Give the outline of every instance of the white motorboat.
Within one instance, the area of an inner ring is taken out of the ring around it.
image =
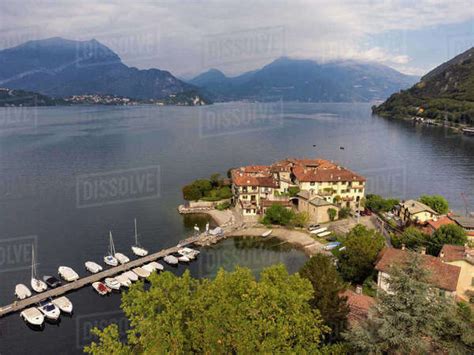
[[[142,247],[141,246],[138,241],[137,227],[137,223],[136,219],[134,219],[135,235],[135,246],[134,244],[131,248],[133,253],[138,256],[142,257],[148,255],[148,251]]]
[[[15,295],[18,299],[22,300],[27,298],[31,296],[32,294],[28,287],[23,284],[17,284],[15,288]]]
[[[116,281],[118,281],[119,282],[121,286],[127,287],[127,288],[131,286],[132,282],[131,281],[126,275],[122,274],[115,276]]]
[[[32,307],[22,311],[20,314],[21,318],[22,318],[31,325],[35,326],[39,326],[43,325],[44,321],[44,316],[37,308],[33,307]]]
[[[119,290],[121,286],[119,282],[114,278],[106,278],[104,281],[105,285],[109,288],[113,290]]]
[[[79,279],[79,275],[71,268],[66,266],[60,266],[58,269],[58,274],[66,281],[71,282],[76,280]]]
[[[179,249],[178,252],[181,255],[188,257],[188,259],[192,260],[195,259],[200,252],[197,250],[192,249],[188,247],[186,247]]]
[[[154,271],[162,271],[164,270],[164,266],[161,264],[155,261],[153,261],[147,264],[148,265],[154,269]]]
[[[72,303],[67,297],[63,296],[56,299],[52,300],[52,303],[56,306],[61,310],[61,312],[68,314],[72,314],[73,310],[73,305]]]
[[[105,283],[99,282],[95,282],[91,284],[93,285],[92,286],[96,291],[98,293],[101,295],[105,295],[110,292],[111,292],[111,289],[104,284]]]
[[[102,266],[92,261],[88,261],[86,262],[85,263],[85,268],[90,272],[94,274],[95,274],[103,270]]]
[[[36,266],[35,257],[35,250],[33,245],[32,247],[32,258],[31,279],[31,287],[35,292],[40,293],[46,290],[47,286],[45,282],[37,278]]]
[[[262,237],[267,237],[271,235],[272,231],[273,230],[268,230],[261,234]]]
[[[175,256],[178,260],[180,262],[190,262],[190,259],[186,256],[182,255],[179,255]]]
[[[113,242],[112,234],[110,230],[109,232],[109,251],[107,255],[103,258],[105,264],[106,264],[113,267],[118,265],[118,261],[115,257],[115,248]]]
[[[124,264],[129,262],[131,260],[128,257],[121,253],[116,253],[115,252],[114,257],[117,259],[120,264]]]
[[[178,259],[175,257],[171,255],[168,255],[164,257],[163,260],[167,263],[171,265],[177,265],[178,263]]]
[[[150,272],[145,269],[142,268],[142,267],[139,267],[132,269],[132,271],[141,278],[146,278],[150,276],[151,274]]]
[[[60,315],[60,309],[50,301],[44,301],[40,303],[39,303],[37,308],[41,311],[46,318],[54,321],[59,319]]]
[[[139,278],[137,274],[136,274],[132,271],[127,271],[122,274],[122,275],[126,276],[129,280],[133,282],[138,281]]]
[[[316,235],[319,237],[324,237],[328,236],[332,234],[333,233],[329,231],[325,231]]]

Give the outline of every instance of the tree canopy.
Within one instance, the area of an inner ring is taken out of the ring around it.
[[[423,233],[420,229],[413,226],[409,226],[411,227],[406,228],[401,235],[394,235],[392,238],[392,242],[393,246],[397,248],[401,248],[402,244],[403,244],[409,249],[415,250],[420,247],[424,247],[427,245],[430,238],[427,234]]]
[[[84,349],[87,352],[95,354],[168,353],[240,353],[244,354],[257,353],[321,353],[325,349],[322,344],[323,336],[330,330],[324,324],[318,311],[310,307],[309,302],[314,292],[309,281],[296,274],[290,276],[283,265],[266,268],[257,281],[249,269],[239,268],[232,272],[220,270],[214,279],[193,279],[187,270],[180,278],[169,272],[150,276],[151,285],[147,291],[141,282],[132,286],[130,290],[122,296],[122,308],[130,322],[126,343],[120,342],[116,326],[110,326],[102,330],[94,330],[99,340]]]
[[[322,254],[316,254],[305,263],[299,272],[300,275],[310,281],[313,287],[313,296],[309,302],[313,309],[318,309],[324,321],[331,329],[331,338],[338,339],[340,334],[347,326],[347,317],[349,310],[347,303],[347,298],[340,294],[346,289],[346,285],[342,280],[335,267],[331,258]]]
[[[372,229],[368,229],[364,226],[359,224],[350,231],[343,242],[344,249],[339,254],[339,260],[338,267],[341,274],[346,281],[361,283],[372,273],[377,256],[385,244],[385,238],[379,233]]]
[[[345,335],[346,339],[351,343],[354,353],[389,354],[457,353],[462,354],[472,353],[474,342],[472,329],[473,325],[472,312],[459,311],[454,303],[432,291],[432,287],[427,283],[428,273],[423,267],[419,255],[415,254],[406,264],[393,267],[390,273],[389,292],[380,292],[378,302],[372,308],[368,319],[362,322]]]
[[[459,245],[464,245],[468,239],[465,230],[461,227],[455,224],[447,224],[449,225],[444,225],[434,232],[431,238],[427,248],[428,252],[433,255],[438,255],[440,251],[444,244]]]
[[[211,175],[210,179],[198,179],[182,188],[183,198],[189,201],[196,201],[201,199],[207,201],[217,201],[223,199],[227,199],[232,197],[232,192],[229,186],[224,186],[224,181],[220,178],[220,174],[215,173]]]
[[[440,214],[446,214],[449,210],[449,206],[448,202],[443,196],[439,195],[424,195],[420,196],[419,201],[430,207],[435,211]]]
[[[391,198],[385,199],[382,196],[374,194],[367,194],[366,198],[364,203],[365,207],[375,212],[387,212],[392,210],[399,202],[399,201],[400,200]]]

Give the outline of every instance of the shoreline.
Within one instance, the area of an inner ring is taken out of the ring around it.
[[[198,240],[194,244],[201,246],[210,246],[228,238],[239,237],[247,237],[260,238],[264,240],[271,238],[276,238],[300,250],[310,257],[318,253],[331,254],[324,249],[324,244],[314,239],[305,231],[276,226],[266,227],[258,223],[246,223],[238,216],[237,212],[230,210],[219,211],[214,209],[186,209],[182,206],[179,206],[178,210],[180,214],[205,214],[211,217],[218,227],[222,228],[223,232],[221,235],[212,235],[205,232],[201,233]],[[262,237],[262,233],[272,230],[272,233],[267,237]]]

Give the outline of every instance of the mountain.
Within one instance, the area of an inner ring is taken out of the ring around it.
[[[228,77],[214,68],[188,81],[211,94],[218,101],[241,100],[273,101],[281,99],[285,101],[321,102],[365,102],[384,99],[394,92],[407,87],[416,82],[417,78],[402,74],[393,69],[379,64],[350,61],[340,61],[321,64],[311,60],[300,60],[283,57],[278,59],[258,70],[245,73],[236,77]]]
[[[107,47],[94,39],[89,41],[77,41],[55,38],[30,41],[16,47],[0,50],[0,86],[15,89],[20,89],[37,92],[56,97],[62,97],[87,94],[114,95],[139,99],[152,99],[163,98],[188,91],[196,92],[197,88],[179,80],[167,71],[156,69],[140,70],[123,64],[119,56]]]
[[[415,116],[426,118],[452,125],[474,125],[474,47],[442,64],[422,77],[420,81],[411,88],[392,95],[381,105],[373,108],[373,113],[383,116],[397,118],[409,118]]]

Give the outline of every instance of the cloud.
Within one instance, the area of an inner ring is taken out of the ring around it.
[[[223,0],[190,0],[176,1],[166,0],[108,1],[76,0],[53,1],[27,0],[19,2],[5,0],[0,3],[0,47],[9,47],[28,40],[57,36],[75,39],[85,39],[96,38],[118,53],[127,64],[142,68],[157,67],[169,70],[176,74],[195,73],[209,69],[211,65],[232,74],[259,67],[282,55],[323,60],[346,58],[373,60],[401,67],[409,63],[411,59],[404,46],[403,37],[410,31],[428,27],[462,22],[474,17],[473,0],[442,1],[438,0],[349,0],[333,1],[323,0],[305,1]],[[218,44],[233,51],[233,61],[226,57],[209,59],[209,41],[217,37],[221,38]],[[383,46],[372,46],[366,42],[370,36],[396,33],[395,39],[388,36]],[[251,41],[277,46],[278,50],[247,49]],[[272,38],[272,29],[283,29]]]

